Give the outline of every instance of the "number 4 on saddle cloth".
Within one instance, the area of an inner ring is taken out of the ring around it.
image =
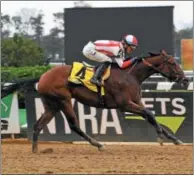
[[[69,78],[68,76],[68,81],[77,84],[81,84],[88,88],[90,90],[95,92],[99,92],[103,97],[105,94],[104,86],[103,86],[100,88],[100,93],[98,88],[94,83],[93,85],[90,81],[92,77],[93,76],[96,69],[95,66],[92,66],[84,62],[83,63],[77,62],[73,62],[72,68]],[[103,85],[104,85],[104,81],[110,76],[110,70],[111,64],[107,69],[102,77],[102,85]]]

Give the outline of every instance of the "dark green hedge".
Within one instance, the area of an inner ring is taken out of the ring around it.
[[[24,79],[35,78],[41,76],[41,75],[52,67],[54,67],[49,65],[47,66],[40,66],[24,67],[1,67],[1,83],[9,82],[15,80],[20,79]]]

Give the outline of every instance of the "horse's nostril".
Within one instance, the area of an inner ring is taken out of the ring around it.
[[[190,79],[184,78],[183,81],[184,82],[186,83],[187,82],[188,84],[189,80]]]
[[[183,78],[181,82],[183,82],[180,84],[184,87],[187,87],[189,83],[189,79],[185,78]]]

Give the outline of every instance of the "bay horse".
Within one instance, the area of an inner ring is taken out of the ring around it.
[[[80,129],[77,118],[72,105],[71,100],[73,98],[86,105],[98,108],[117,109],[121,111],[134,113],[141,116],[145,119],[155,128],[158,142],[162,145],[163,143],[164,136],[172,141],[176,145],[182,144],[182,141],[162,127],[156,120],[154,115],[149,109],[145,108],[141,100],[142,95],[141,92],[141,85],[147,78],[155,73],[159,73],[170,80],[179,83],[183,86],[188,85],[189,80],[185,77],[184,73],[180,67],[176,62],[173,56],[168,54],[165,50],[161,50],[159,54],[150,53],[150,55],[144,58],[134,66],[129,67],[121,70],[117,65],[113,64],[111,66],[111,72],[109,78],[105,81],[104,86],[106,93],[104,97],[105,103],[103,106],[101,103],[98,94],[86,88],[85,86],[75,85],[69,82],[68,79],[72,66],[68,65],[56,66],[48,71],[41,75],[37,86],[37,90],[42,101],[45,111],[38,120],[34,126],[33,130],[32,145],[32,152],[35,153],[38,151],[38,137],[41,130],[48,124],[58,111],[62,111],[65,115],[71,129],[76,133],[82,137],[92,145],[96,147],[100,150],[105,146],[91,137]]]

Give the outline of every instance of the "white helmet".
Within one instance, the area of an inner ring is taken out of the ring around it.
[[[136,46],[137,47],[138,46],[138,42],[136,37],[133,35],[128,35],[130,34],[126,35],[125,35],[123,39],[123,40],[127,45],[132,46]]]

